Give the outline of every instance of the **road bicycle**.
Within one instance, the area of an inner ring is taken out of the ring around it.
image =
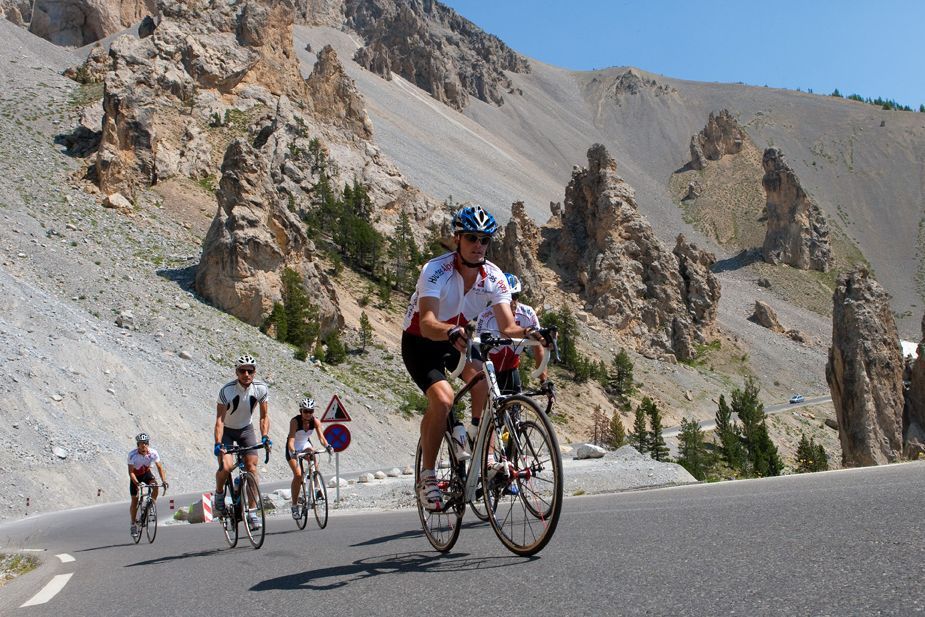
[[[134,529],[136,530],[131,535],[135,544],[139,543],[143,530],[147,537],[149,543],[153,543],[156,536],[158,519],[157,515],[156,502],[152,497],[153,489],[163,487],[166,495],[167,485],[163,483],[159,484],[149,484],[141,482],[137,485],[138,491],[138,496]]]
[[[254,475],[245,470],[244,453],[265,448],[266,453],[264,464],[268,462],[270,454],[270,447],[264,443],[248,447],[234,446],[224,449],[224,453],[236,455],[235,470],[237,475],[226,480],[224,495],[224,508],[217,509],[218,517],[223,529],[224,536],[230,547],[235,547],[239,538],[238,524],[244,521],[244,528],[249,541],[255,549],[259,549],[264,542],[266,517],[264,503],[257,480]]]
[[[482,379],[489,379],[489,394],[468,464],[458,459],[452,441],[453,418],[448,414],[447,431],[440,443],[437,458],[437,484],[442,493],[442,508],[436,512],[427,510],[416,495],[419,516],[425,535],[432,546],[440,552],[448,552],[458,539],[462,520],[467,504],[478,513],[478,500],[483,498],[485,515],[501,543],[512,552],[524,556],[536,554],[551,540],[559,520],[563,496],[562,461],[557,439],[551,422],[532,399],[521,394],[500,395],[493,363],[488,359],[491,349],[506,345],[520,347],[541,345],[533,339],[498,338],[485,334],[480,337],[470,337],[466,353],[451,376],[458,376],[466,362],[472,359],[472,349],[478,349],[484,361],[480,372],[463,387],[455,397],[454,405]],[[422,466],[422,448],[419,440],[415,460],[415,483],[420,481]],[[555,329],[540,330],[548,341],[554,341]],[[537,376],[544,370],[550,354],[546,354],[544,361],[533,374]]]
[[[302,477],[301,489],[297,504],[300,508],[301,515],[296,521],[299,529],[305,529],[308,519],[308,509],[313,510],[316,521],[321,529],[326,528],[328,517],[328,504],[326,488],[323,476],[317,468],[314,457],[316,451],[311,448],[307,448],[296,454]],[[331,459],[331,448],[327,450],[329,464]]]

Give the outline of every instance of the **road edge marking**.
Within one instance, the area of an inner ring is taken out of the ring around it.
[[[20,608],[42,604],[46,603],[52,599],[55,595],[61,591],[73,575],[73,573],[55,575],[44,587],[29,600],[21,605]]]
[[[55,556],[63,563],[68,563],[76,561],[74,557],[67,553],[62,553]]]

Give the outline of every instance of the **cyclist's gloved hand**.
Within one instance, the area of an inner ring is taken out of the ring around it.
[[[223,443],[216,443],[214,446],[213,451],[215,456],[219,456],[223,447]]]
[[[295,459],[297,455],[297,451],[295,450],[288,450],[289,457],[292,459]]]
[[[163,486],[165,490],[166,491],[169,487],[169,483],[165,481],[163,481]]]
[[[262,435],[262,444],[267,447],[272,447],[272,442],[268,436],[264,435],[263,437]]]
[[[325,449],[328,454],[331,454],[333,451],[333,446],[332,446],[329,444],[328,444]]]

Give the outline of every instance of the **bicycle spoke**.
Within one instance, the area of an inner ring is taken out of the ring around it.
[[[440,443],[437,458],[437,483],[443,493],[443,510],[436,512],[427,510],[418,499],[417,502],[420,520],[427,539],[435,549],[441,552],[449,551],[458,539],[461,521],[465,506],[463,500],[461,483],[456,466],[452,464],[449,452],[451,445],[448,438],[444,436]],[[417,485],[420,479],[422,450],[418,443],[415,465],[415,494],[417,499]]]

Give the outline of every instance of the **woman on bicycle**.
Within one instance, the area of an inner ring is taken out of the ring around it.
[[[138,532],[135,525],[138,502],[138,484],[143,483],[155,486],[151,495],[153,500],[156,501],[159,493],[151,468],[152,464],[156,466],[165,490],[168,486],[166,476],[157,451],[149,446],[149,435],[143,432],[135,436],[136,448],[130,451],[128,455],[128,472],[130,480],[130,487],[131,503],[130,507],[131,521],[131,532],[133,536]]]
[[[499,388],[502,394],[516,394],[522,392],[522,387],[519,370],[520,358],[520,352],[509,344],[496,349],[490,354],[490,358],[494,365]],[[519,278],[508,272],[505,276],[511,293],[511,308],[516,324],[522,327],[531,327],[538,331],[541,326],[535,311],[532,307],[519,301],[519,297],[522,292],[522,285]],[[479,316],[476,331],[479,335],[486,333],[499,336],[499,329],[493,311],[489,309],[485,311]],[[544,347],[539,346],[534,348],[535,359],[537,366],[541,365],[546,351]],[[541,382],[546,382],[549,373],[545,370],[539,377]]]
[[[468,337],[465,326],[489,306],[495,315],[500,332],[506,336],[543,338],[530,327],[520,327],[515,322],[510,308],[511,294],[503,272],[485,258],[489,244],[498,227],[496,219],[479,205],[463,207],[455,214],[452,222],[455,250],[431,260],[424,265],[406,312],[402,337],[402,357],[408,372],[427,398],[427,407],[421,425],[422,472],[416,491],[423,508],[432,511],[442,511],[442,495],[435,478],[436,457],[454,397],[453,389],[447,380],[446,368],[458,364],[460,353],[465,353]],[[488,384],[481,380],[471,391],[473,425],[478,423],[488,395]],[[474,358],[463,370],[461,377],[467,381],[475,376],[481,368],[480,359]],[[467,448],[464,429],[461,436],[454,434],[457,451]]]
[[[292,500],[291,511],[293,519],[297,520],[302,516],[297,502],[302,483],[302,474],[297,458],[298,454],[311,446],[311,434],[314,429],[321,444],[330,452],[332,448],[323,436],[319,419],[314,415],[315,409],[315,399],[307,398],[301,401],[299,405],[299,414],[290,420],[287,444],[286,459],[293,474],[291,486],[291,496]],[[316,453],[314,457],[315,466],[319,461]]]

